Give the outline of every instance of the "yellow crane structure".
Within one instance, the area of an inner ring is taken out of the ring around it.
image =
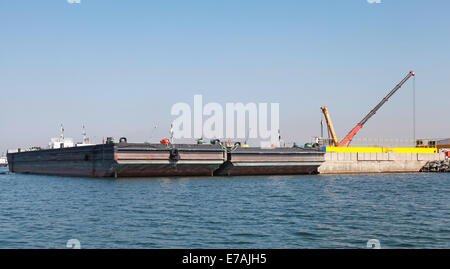
[[[326,106],[322,106],[321,109],[325,117],[327,123],[328,129],[330,132],[334,144],[337,148],[339,145],[339,143],[335,132],[334,127],[332,123],[331,118],[329,114],[328,110]]]

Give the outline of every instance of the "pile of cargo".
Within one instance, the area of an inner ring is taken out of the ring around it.
[[[426,164],[420,171],[423,172],[450,172],[450,161],[448,158],[447,160],[437,161],[431,161]]]

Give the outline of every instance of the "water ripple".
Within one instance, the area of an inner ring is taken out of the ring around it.
[[[263,177],[124,179],[117,180],[55,177],[11,174],[0,174],[0,248],[65,248],[66,241],[73,238],[80,240],[83,248],[365,248],[368,239],[379,239],[383,248],[450,248],[450,221],[450,176],[446,174],[400,174]]]

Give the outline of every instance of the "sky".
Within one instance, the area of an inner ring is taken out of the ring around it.
[[[280,103],[281,133],[285,141],[301,144],[320,134],[321,106],[328,106],[338,136],[343,137],[411,70],[416,71],[416,137],[439,138],[450,137],[448,114],[450,95],[450,0],[383,0],[379,4],[364,0],[317,0],[313,1],[285,0],[278,1],[256,0],[170,0],[166,1],[84,0],[72,4],[65,0],[0,0],[0,154],[8,149],[48,144],[50,138],[59,136],[59,124],[64,123],[66,136],[81,142],[81,125],[86,125],[88,134],[96,143],[108,136],[127,137],[130,142],[157,141],[169,135],[170,123],[176,118],[170,114],[171,106],[178,102],[193,104],[194,94],[202,94],[205,102]],[[413,135],[413,84],[411,79],[364,127],[357,137],[411,139]]]

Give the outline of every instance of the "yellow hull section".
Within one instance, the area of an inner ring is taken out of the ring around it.
[[[395,148],[387,147],[328,147],[328,145],[325,149],[325,152],[340,152],[363,153],[386,153],[390,152],[397,153],[438,153],[438,149],[436,148],[407,148],[393,147]]]

